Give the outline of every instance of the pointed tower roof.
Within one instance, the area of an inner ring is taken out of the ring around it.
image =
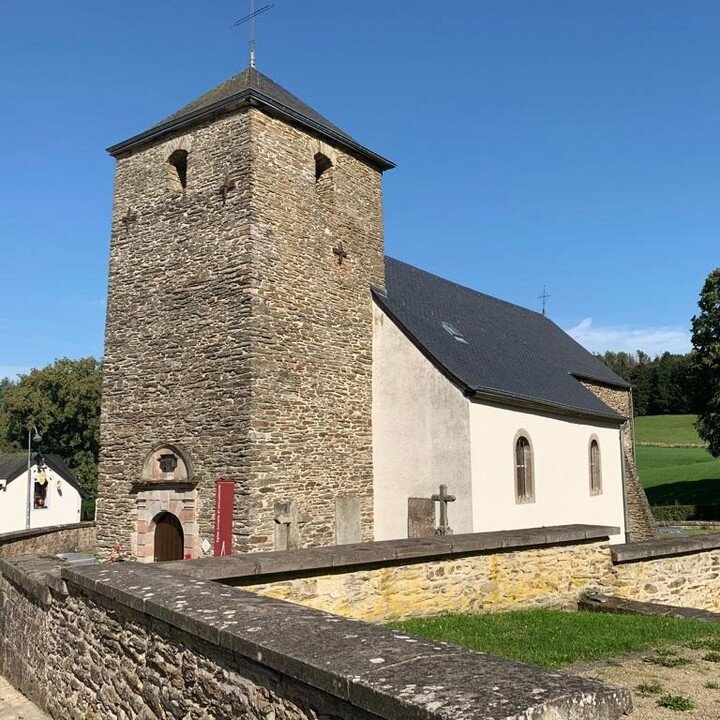
[[[364,147],[343,131],[294,95],[254,68],[248,68],[198,98],[147,131],[108,148],[108,152],[116,157],[153,142],[170,133],[186,129],[214,118],[250,106],[256,106],[269,113],[317,134],[353,152],[382,170],[392,169],[395,165],[390,161]]]

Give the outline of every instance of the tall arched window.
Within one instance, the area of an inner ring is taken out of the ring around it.
[[[535,498],[533,459],[532,447],[529,440],[525,435],[521,434],[517,438],[515,445],[515,467],[516,499],[517,503],[533,502]]]
[[[602,483],[601,460],[599,444],[596,438],[592,438],[590,443],[589,452],[590,484],[590,491],[592,495],[598,495],[602,493]]]

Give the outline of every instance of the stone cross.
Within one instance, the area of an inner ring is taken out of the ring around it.
[[[300,548],[300,526],[310,521],[310,517],[304,513],[300,513],[298,502],[294,500],[275,503],[275,515],[274,520],[276,524],[275,542],[276,550],[288,550]]]
[[[130,224],[137,221],[137,213],[130,207],[127,212],[126,215],[121,218],[121,220],[124,225],[126,230],[129,228]]]
[[[455,495],[447,495],[447,486],[443,484],[440,487],[440,494],[433,494],[431,498],[434,502],[440,502],[440,519],[439,526],[437,530],[437,535],[448,535],[453,533],[448,523],[448,503],[456,500]]]
[[[344,259],[345,261],[348,257],[348,252],[346,251],[342,242],[340,242],[337,246],[333,248],[333,252],[338,258],[338,264],[342,264]]]

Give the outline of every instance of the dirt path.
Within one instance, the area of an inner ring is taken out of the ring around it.
[[[40,710],[13,687],[0,675],[0,720],[51,720],[48,716]]]
[[[667,718],[686,718],[694,720],[720,720],[720,663],[704,660],[709,650],[692,650],[681,645],[668,650],[673,654],[661,655],[651,652],[629,658],[621,658],[611,661],[569,670],[585,677],[597,679],[607,683],[628,688],[632,692],[635,711],[627,720],[663,720]],[[695,708],[684,712],[658,706],[658,700],[667,695],[683,696],[692,700]],[[689,664],[673,667],[665,667],[658,663],[666,662],[671,665],[677,658],[689,660]],[[643,657],[653,657],[655,662],[644,662]],[[645,685],[645,693],[637,688],[641,685]],[[708,684],[718,686],[708,688]]]

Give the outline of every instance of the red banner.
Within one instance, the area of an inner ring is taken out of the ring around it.
[[[215,533],[214,550],[214,556],[232,555],[234,490],[235,485],[233,480],[221,480],[216,481]]]

